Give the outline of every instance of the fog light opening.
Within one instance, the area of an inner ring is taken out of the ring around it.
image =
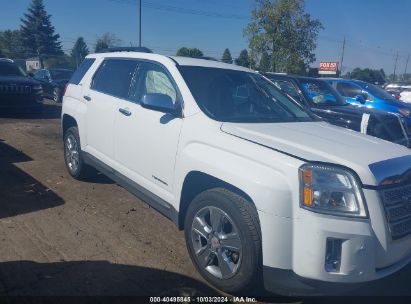
[[[327,238],[326,244],[325,261],[325,269],[327,272],[338,273],[340,272],[341,262],[341,260],[342,244],[344,240],[341,239]]]

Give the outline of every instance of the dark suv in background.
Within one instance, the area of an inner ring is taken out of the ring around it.
[[[31,78],[11,59],[0,59],[0,113],[2,113],[6,110],[15,109],[26,111],[40,110],[42,108],[43,96],[43,92],[41,84],[37,81]]]
[[[359,107],[351,105],[327,82],[316,78],[270,73],[264,75],[273,82],[285,93],[326,121],[332,124],[376,137],[399,144],[410,147],[410,136],[405,123],[399,115],[365,107]]]
[[[48,69],[42,69],[37,71],[34,75],[34,79],[40,81],[43,87],[44,97],[52,99],[55,102],[61,102],[65,86],[69,81],[74,71],[69,69],[53,68]]]

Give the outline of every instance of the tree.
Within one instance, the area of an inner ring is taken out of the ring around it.
[[[310,63],[315,62],[315,56],[314,52],[319,31],[323,28],[321,22],[317,19],[311,19],[311,17],[304,9],[304,0],[257,0],[256,8],[252,12],[252,16],[251,21],[244,31],[244,35],[249,38],[249,47],[254,58],[259,55],[260,57],[266,51],[271,59],[271,69],[278,72],[297,73],[305,73]]]
[[[229,64],[232,64],[233,62],[232,56],[230,51],[227,47],[224,52],[222,57],[222,61]]]
[[[122,42],[121,41],[115,34],[107,32],[108,33],[103,34],[101,37],[97,39],[95,46],[95,51],[96,53],[104,49],[106,49],[110,47],[115,47],[121,45]]]
[[[42,0],[32,0],[32,2],[28,9],[28,11],[21,20],[22,23],[21,28],[22,43],[27,56],[33,56],[38,54],[48,56],[60,56],[64,54],[61,48],[61,44],[59,40],[60,36],[55,33],[55,29],[51,22],[51,15],[48,15]]]
[[[236,60],[235,58],[235,64],[239,65],[240,66],[246,67],[250,67],[250,59],[248,53],[249,52],[245,49],[241,51],[239,56]]]
[[[196,48],[192,48],[182,47],[177,51],[176,56],[189,57],[203,57],[204,55],[202,51],[200,49]]]
[[[352,72],[348,73],[347,72],[346,78],[353,79],[361,80],[370,83],[377,84],[381,84],[385,83],[385,73],[383,69],[378,70],[374,70],[367,68],[363,69],[356,67]]]
[[[24,58],[24,51],[22,41],[21,34],[19,30],[7,30],[3,32],[0,32],[0,49],[3,53],[2,57],[15,58],[15,59],[20,58]]]
[[[260,60],[258,70],[261,72],[270,72],[271,70],[271,60],[270,56],[267,52],[263,52]]]
[[[89,53],[89,51],[86,43],[85,42],[83,37],[79,37],[76,42],[70,54],[72,59],[76,66],[77,67],[81,62]]]

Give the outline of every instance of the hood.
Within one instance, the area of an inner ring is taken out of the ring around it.
[[[41,83],[29,77],[17,76],[4,76],[0,75],[0,84],[4,84],[10,85],[8,84],[23,85],[37,85]]]
[[[331,163],[345,166],[354,170],[360,177],[363,184],[377,186],[382,177],[375,177],[370,168],[373,164],[378,163],[381,165],[386,160],[394,159],[411,155],[410,150],[402,146],[372,137],[350,130],[334,126],[324,122],[298,122],[292,123],[250,124],[222,123],[221,130],[226,133],[287,154],[306,161],[317,161]],[[402,174],[407,169],[411,168],[411,158],[410,161],[403,164],[398,168],[398,174]]]

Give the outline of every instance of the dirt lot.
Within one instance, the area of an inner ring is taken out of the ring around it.
[[[74,181],[66,172],[63,159],[60,125],[60,106],[49,104],[42,117],[21,116],[0,118],[0,295],[158,295],[182,289],[189,293],[218,294],[199,277],[188,256],[183,235],[172,223],[104,176],[99,175],[85,182]],[[369,289],[379,294],[411,294],[410,282],[411,272],[410,267],[399,273],[397,277],[371,284]]]

